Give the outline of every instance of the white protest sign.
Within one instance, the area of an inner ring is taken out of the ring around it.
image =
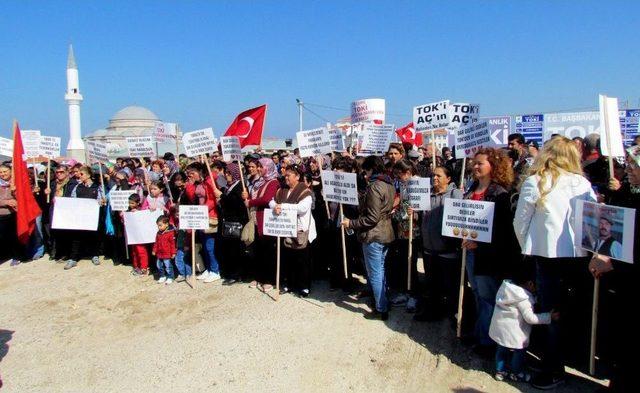
[[[386,152],[390,143],[391,143],[394,135],[394,125],[388,124],[383,125],[371,124],[366,124],[364,129],[361,149],[365,151],[380,152]]]
[[[41,136],[40,139],[39,151],[40,155],[47,157],[51,159],[58,157],[60,157],[61,153],[61,137]]]
[[[490,202],[448,198],[444,200],[445,204],[443,213],[442,234],[444,236],[466,239],[481,242],[491,242],[495,203]]]
[[[379,124],[383,124],[385,121],[385,99],[374,98],[376,99],[365,99],[352,102],[351,107],[351,123],[357,123],[361,122],[366,123],[373,122]]]
[[[325,200],[332,202],[341,203],[351,205],[358,205],[357,182],[357,175],[354,173],[341,172],[326,170],[322,170],[321,173],[322,185],[322,189]]]
[[[126,140],[130,157],[136,157],[140,158],[145,157],[152,157],[156,155],[154,145],[154,140],[152,136],[143,136],[139,137],[127,137]]]
[[[619,117],[618,108],[618,100],[617,98],[600,95],[599,97],[600,119],[600,148],[603,156],[620,157],[624,157],[625,156],[623,144]]]
[[[478,121],[479,115],[479,105],[475,104],[463,103],[450,103],[448,106],[449,130],[456,130],[461,127]]]
[[[337,128],[332,128],[328,130],[331,149],[331,151],[336,151],[340,152],[345,150],[344,138],[341,130]]]
[[[164,142],[168,139],[175,139],[177,134],[176,125],[175,123],[166,123],[160,122],[156,124],[153,135],[156,141],[160,142]]]
[[[9,156],[7,157],[12,157],[13,153],[13,141],[10,139],[0,137],[0,155]]]
[[[178,210],[179,220],[179,229],[205,230],[209,228],[209,222],[208,207],[204,205],[180,205]]]
[[[276,215],[272,209],[264,209],[263,234],[267,236],[288,237],[297,237],[297,211],[292,209],[287,209],[282,205],[281,215]]]
[[[322,154],[331,153],[331,144],[328,131],[325,127],[301,131],[296,133],[297,142],[300,153],[300,157],[310,157]]]
[[[433,129],[444,128],[449,126],[448,110],[449,100],[443,100],[443,101],[417,106],[413,108],[413,118],[414,128],[416,132],[421,132]]]
[[[222,152],[224,162],[242,161],[242,154],[240,142],[238,136],[221,136],[220,141]]]
[[[52,224],[52,229],[62,229],[77,230],[96,231],[98,227],[99,215],[100,207],[97,200],[93,199],[79,198],[56,197],[55,200]]]
[[[104,143],[93,141],[88,141],[84,143],[87,150],[88,155],[91,161],[97,161],[104,162],[108,161],[108,146]]]
[[[185,152],[188,157],[197,157],[204,154],[212,153],[217,150],[217,145],[218,143],[214,135],[213,128],[207,128],[184,133],[182,139]]]
[[[414,176],[408,181],[407,190],[410,205],[413,210],[423,211],[431,209],[430,201],[431,193],[431,182],[430,178],[426,178]]]
[[[109,192],[109,202],[110,206],[113,211],[127,211],[129,207],[129,199],[130,195],[134,194],[136,190],[113,190]]]
[[[633,258],[635,227],[635,209],[625,208],[578,200],[575,215],[575,246],[628,263],[634,263]]]
[[[158,228],[156,222],[157,218],[163,214],[162,210],[158,209],[154,211],[148,210],[144,210],[133,212],[123,212],[127,244],[129,245],[136,244],[144,244],[155,243]]]
[[[39,152],[41,132],[40,130],[23,130],[19,132],[21,132],[22,144],[23,142],[24,156],[27,158],[34,158],[39,156]]]
[[[455,140],[456,157],[460,158],[472,156],[474,153],[482,147],[488,145],[491,141],[490,131],[486,120],[484,120],[461,127],[456,131]]]

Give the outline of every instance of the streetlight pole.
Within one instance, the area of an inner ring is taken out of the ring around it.
[[[303,103],[300,99],[296,99],[297,105],[298,105],[299,115],[299,131],[302,131],[303,129],[303,122],[302,115]]]

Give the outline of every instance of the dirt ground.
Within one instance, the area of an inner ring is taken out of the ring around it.
[[[15,267],[0,264],[0,372],[6,392],[210,392],[214,391],[237,392],[496,392],[535,391],[527,385],[501,383],[492,379],[492,362],[480,360],[456,341],[449,323],[418,323],[402,309],[393,309],[388,322],[365,320],[362,315],[368,308],[340,292],[329,292],[325,283],[316,283],[308,300],[284,294],[277,303],[266,295],[244,284],[222,287],[219,282],[208,284],[197,282],[194,290],[184,283],[168,286],[156,284],[151,277],[137,278],[129,274],[130,267],[113,265],[109,260],[96,267],[86,260],[70,271],[64,271],[63,266],[44,259]],[[591,392],[601,386],[583,376],[574,376],[557,392]]]

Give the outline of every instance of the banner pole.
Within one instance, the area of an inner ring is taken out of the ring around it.
[[[97,161],[99,171],[101,186],[103,194],[103,198],[106,198],[106,192],[104,182],[104,180],[102,168],[102,163],[99,161]]]
[[[413,211],[411,215],[410,213],[409,222],[409,232],[408,255],[408,268],[407,273],[408,271],[407,282],[407,290],[409,291],[411,290],[412,262],[412,253],[413,231]]]
[[[460,273],[459,296],[457,315],[456,328],[456,337],[459,338],[461,337],[462,320],[463,310],[464,286],[465,282],[465,271],[466,265],[467,251],[464,247],[462,250],[461,267]],[[464,181],[465,177],[464,173],[466,168],[466,157],[463,158],[461,177],[460,184],[460,190],[464,192]]]
[[[341,231],[341,238],[343,262],[344,271],[345,279],[349,279],[348,273],[346,244],[345,239],[345,230],[344,226],[340,225]],[[340,211],[340,221],[344,220],[343,206],[341,202],[339,205]]]
[[[276,276],[276,289],[275,298],[276,302],[279,298],[280,286],[280,275],[281,257],[280,240],[280,236],[279,236],[275,239],[277,239],[277,251],[276,249],[277,255]]]
[[[195,246],[195,234],[196,230],[192,229],[191,243],[191,247],[192,261],[191,260],[192,266],[192,271],[191,280],[193,284],[192,283],[192,288],[194,288],[195,281],[196,275],[196,270],[195,257],[196,253]]]
[[[52,160],[48,159],[47,170],[47,183],[45,189],[49,189],[50,190],[48,194],[47,195],[47,203],[50,203],[50,195],[51,189],[50,191],[51,177],[51,161]]]
[[[590,346],[589,373],[592,377],[595,373],[595,364],[597,333],[598,318],[599,304],[600,280],[599,278],[594,278],[593,300],[592,309],[591,331]]]
[[[12,159],[11,172],[11,190],[14,191],[15,187],[15,168],[16,164]],[[13,144],[15,150],[15,145],[17,126],[17,120],[13,119]]]
[[[176,133],[175,137],[176,143],[176,158],[175,156],[176,162],[180,163],[179,162],[179,138],[178,140],[179,132],[179,126],[180,125],[176,124]]]
[[[431,141],[433,158],[432,159],[432,172],[435,172],[437,156],[435,141],[435,133],[433,129],[431,131]]]
[[[216,185],[215,180],[213,176],[212,171],[210,167],[208,158],[203,154],[202,153],[201,157],[204,161],[206,165],[208,172],[212,182],[212,186],[216,189]]]

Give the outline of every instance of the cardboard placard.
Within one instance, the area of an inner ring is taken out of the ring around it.
[[[344,136],[341,130],[337,128],[332,128],[328,130],[331,149],[331,151],[337,152],[341,152],[345,150]]]
[[[449,108],[448,110],[449,100],[444,100],[438,102],[417,106],[413,108],[413,120],[415,132],[424,132],[432,129],[445,128],[449,126]]]
[[[607,97],[603,95],[599,95],[600,119],[600,143],[601,155],[609,157],[623,157],[625,156],[618,110],[618,99],[613,97]]]
[[[235,161],[242,162],[243,159],[242,154],[240,142],[238,136],[222,136],[220,139],[221,148],[222,150],[223,160],[226,162],[231,162]]]
[[[364,128],[361,148],[363,151],[380,152],[386,152],[390,143],[391,143],[395,134],[395,127],[391,124],[380,125],[372,124],[366,124]]]
[[[155,243],[158,228],[156,222],[157,218],[162,215],[163,211],[158,209],[154,211],[148,210],[144,210],[133,212],[124,212],[124,221],[127,243],[128,245],[137,244],[146,244]]]
[[[217,145],[218,143],[214,135],[213,128],[207,128],[184,133],[182,138],[185,154],[189,157],[197,157],[204,154],[209,154],[217,151]]]
[[[39,147],[40,149],[40,144],[41,130],[21,130],[21,136],[23,145],[24,153],[25,158],[34,158],[40,155]]]
[[[633,258],[635,227],[635,209],[625,208],[595,203],[582,200],[578,200],[575,216],[575,228],[576,232],[575,241],[575,246],[596,253],[610,257],[614,259],[629,263],[634,263]]]
[[[283,203],[280,215],[276,215],[272,209],[264,209],[263,234],[267,236],[288,237],[297,237],[297,212],[292,209],[286,209]]]
[[[420,211],[430,210],[431,208],[430,200],[431,194],[431,179],[415,176],[408,180],[407,191],[410,205],[412,209]]]
[[[135,193],[135,190],[113,190],[108,193],[109,199],[109,203],[112,211],[127,211],[129,207],[129,200],[128,202],[129,196]]]
[[[296,133],[297,142],[300,153],[300,157],[311,157],[323,154],[331,153],[331,144],[328,131],[325,127],[301,131]]]
[[[61,137],[41,136],[40,139],[39,151],[41,155],[51,159],[58,157],[60,157],[61,153]]]
[[[323,188],[322,189],[325,200],[333,202],[351,205],[358,205],[357,180],[357,175],[354,173],[341,172],[326,170],[321,170],[321,176]]]
[[[450,103],[448,106],[449,130],[456,130],[462,127],[478,121],[479,117],[479,104],[459,103]]]
[[[154,144],[155,142],[153,136],[143,136],[139,137],[127,137],[126,139],[129,155],[131,157],[143,158],[144,157],[152,157],[156,155]]]
[[[385,121],[385,99],[373,98],[375,99],[363,99],[352,102],[351,107],[351,123],[370,123],[383,124]]]
[[[175,123],[166,123],[160,122],[156,124],[153,135],[157,142],[163,142],[170,139],[176,139],[177,135],[177,128]]]
[[[54,207],[52,225],[53,229],[85,230],[88,231],[97,231],[99,220],[99,213],[100,207],[98,201],[94,199],[76,198],[60,197],[56,197]]]
[[[456,131],[455,142],[456,156],[457,158],[470,157],[483,146],[487,146],[491,140],[487,121],[484,120],[461,127]]]
[[[179,229],[192,230],[204,230],[209,228],[209,222],[208,207],[203,205],[180,205],[178,210],[179,220]]]
[[[1,137],[0,138],[0,155],[6,156],[8,157],[12,157],[13,153],[13,140]]]
[[[107,145],[104,143],[93,141],[85,141],[85,147],[87,151],[89,158],[92,162],[98,161],[100,162],[104,162],[108,161],[108,152]]]
[[[445,199],[442,228],[442,235],[445,236],[471,240],[479,242],[491,242],[495,206],[494,202],[478,201],[448,198]]]

